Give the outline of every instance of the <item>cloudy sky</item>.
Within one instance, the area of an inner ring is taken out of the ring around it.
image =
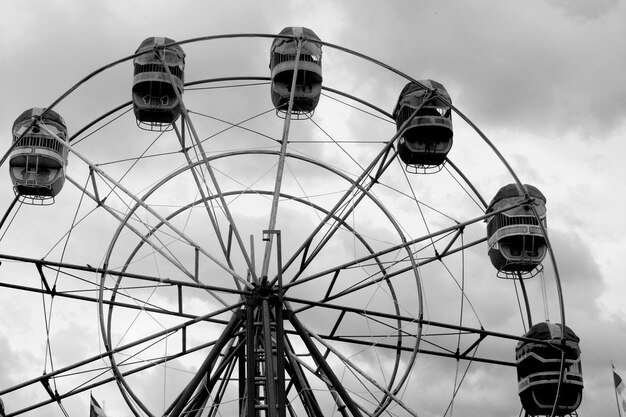
[[[375,1],[371,0],[327,1],[150,1],[4,0],[0,6],[0,44],[2,48],[0,124],[8,148],[12,121],[26,108],[47,106],[91,71],[131,54],[145,37],[162,35],[178,40],[228,33],[276,33],[286,26],[305,26],[314,30],[324,41],[366,54],[416,79],[435,79],[445,85],[455,105],[493,141],[523,182],[537,185],[547,197],[550,236],[562,281],[567,322],[581,338],[586,393],[578,415],[616,415],[610,367],[611,360],[626,377],[626,285],[621,268],[626,250],[626,223],[620,214],[626,202],[624,192],[623,138],[626,133],[626,43],[626,0],[540,0],[533,2],[473,1],[430,2],[415,0]],[[40,376],[47,357],[40,345],[46,334],[40,298],[4,288],[1,295],[0,362],[0,390]],[[392,111],[402,81],[375,66],[325,52],[325,84],[347,90]],[[187,81],[210,76],[247,75],[268,76],[267,70],[268,40],[251,40],[249,55],[225,54],[226,49],[245,50],[243,42],[223,43],[203,49],[190,45],[187,51]],[[130,98],[130,63],[90,82],[58,108],[70,127],[83,125],[114,106]],[[31,224],[30,228],[10,230],[1,241],[0,253],[13,253],[40,258],[67,226],[39,208],[21,210],[14,224]],[[459,118],[452,158],[471,174],[481,177],[480,188],[489,199],[506,177],[493,157],[483,156],[487,148],[463,144],[464,134],[472,134]],[[475,388],[477,398],[467,402],[467,412],[458,405],[453,416],[516,415],[515,383],[509,382],[513,394]],[[343,120],[320,110],[320,118],[346,139],[384,131],[379,122],[351,115]],[[92,307],[90,320],[79,321],[69,313],[56,321],[58,336],[72,338],[98,330]],[[76,247],[75,261],[99,264],[109,240],[101,242],[92,237],[91,247]],[[100,163],[119,157],[104,140],[84,144],[81,150]],[[113,388],[94,392],[112,415],[127,415],[113,396]],[[222,113],[236,112],[232,120],[242,120],[254,110],[230,102],[225,94]],[[133,142],[137,134],[122,124],[113,128],[119,143]],[[81,356],[78,346],[55,350],[59,363]],[[6,191],[0,194],[0,212],[13,200],[7,174],[0,181]],[[86,412],[87,394],[67,404],[71,416]],[[420,415],[442,415],[446,407],[412,404]],[[486,305],[492,293],[488,280],[475,300]],[[77,158],[70,160],[69,174],[84,181]],[[64,203],[74,210],[78,200],[58,200],[53,209],[61,211]],[[110,225],[96,222],[90,226],[96,237]],[[454,196],[434,200],[444,206],[457,204]],[[141,191],[152,182],[137,177],[136,188]],[[58,406],[47,408],[45,415],[63,415]],[[27,406],[28,402],[13,405],[4,400],[8,411]],[[285,215],[285,231],[299,222]],[[0,280],[14,282],[15,278],[0,270]],[[430,383],[420,381],[412,389],[420,390]],[[37,314],[30,314],[29,302],[37,306]],[[433,371],[425,357],[424,372]],[[49,235],[40,246],[39,233]],[[485,305],[484,312],[497,311]]]

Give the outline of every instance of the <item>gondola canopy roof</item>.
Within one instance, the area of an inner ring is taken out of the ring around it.
[[[181,46],[175,45],[166,48],[167,52],[164,57],[167,64],[171,66],[180,65],[182,69],[184,65],[185,54]],[[135,53],[150,51],[154,50],[155,46],[160,45],[167,45],[177,42],[169,37],[149,37],[142,42]],[[153,62],[155,58],[153,54],[144,54],[137,56],[134,60],[135,64],[145,65]]]
[[[48,109],[46,113],[46,108],[31,108],[26,110],[19,115],[14,122],[14,126],[28,122],[34,117],[40,116],[45,112],[43,119],[50,120],[54,122],[58,123],[64,127],[66,127],[65,121],[58,113],[53,110],[49,110]]]
[[[278,35],[301,37],[310,40],[303,43],[301,53],[315,56],[319,56],[321,53],[321,44],[314,42],[315,40],[319,41],[320,39],[312,30],[305,27],[285,27]],[[271,52],[284,53],[292,53],[294,46],[294,40],[291,38],[286,38],[278,37],[273,40],[271,48]]]
[[[495,203],[504,199],[509,198],[522,197],[518,188],[516,184],[508,184],[500,189],[496,194],[489,205],[487,211],[491,210]],[[528,184],[524,184],[523,186],[531,197],[539,199],[545,204],[547,200],[545,196],[539,189],[532,185]]]
[[[542,322],[534,325],[525,335],[526,338],[541,340],[560,340],[563,336],[562,325],[553,323]],[[569,327],[565,326],[565,340],[572,341],[578,343],[580,339]],[[521,344],[526,342],[520,342]]]

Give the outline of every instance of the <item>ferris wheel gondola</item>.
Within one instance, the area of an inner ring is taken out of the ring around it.
[[[506,278],[517,278],[518,276],[531,277],[537,274],[541,269],[541,263],[544,259],[548,250],[546,239],[544,235],[547,227],[546,218],[546,197],[535,187],[531,185],[524,185],[524,191],[520,192],[518,184],[510,184],[501,188],[494,197],[486,212],[491,212],[509,206],[510,209],[497,214],[490,218],[487,223],[487,229],[489,249],[488,253],[493,265],[498,271],[500,276]],[[519,204],[520,200],[524,198],[524,194],[527,194],[530,201]]]
[[[280,37],[275,38],[272,43],[270,51],[271,91],[271,99],[279,114],[287,113],[292,89],[294,90],[292,114],[302,117],[313,112],[318,104],[322,89],[322,51],[319,37],[310,29],[302,27],[286,27],[279,33]]]
[[[176,41],[165,37],[151,37],[144,40],[138,48],[133,62],[134,72],[132,93],[133,107],[138,126],[150,130],[164,130],[179,118],[181,112],[181,104],[178,96],[183,93],[185,57],[183,49],[178,45],[170,45]]]
[[[453,133],[451,117],[451,100],[449,94],[442,84],[432,80],[424,80],[417,82],[409,82],[401,91],[393,116],[399,130],[408,120],[408,124],[404,129],[398,142],[398,153],[401,160],[407,165],[408,169],[425,172],[434,172],[439,171],[452,147],[453,141]]]
[[[520,341],[515,349],[516,353],[519,393],[524,410],[531,416],[548,415],[562,416],[574,413],[580,405],[582,400],[583,380],[578,336],[568,327],[563,328],[560,324],[542,322],[535,325],[523,336],[528,340]],[[549,344],[541,343],[549,340]]]
[[[63,187],[65,180],[65,172],[68,160],[68,152],[59,141],[64,141],[67,136],[67,128],[65,122],[61,116],[53,110],[42,108],[34,108],[24,111],[15,121],[12,129],[13,139],[13,149],[9,158],[9,170],[15,194],[23,202],[29,204],[51,204]]]

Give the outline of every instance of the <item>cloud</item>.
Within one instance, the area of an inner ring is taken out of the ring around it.
[[[175,8],[165,1],[90,4],[68,0],[40,2],[34,7],[8,2],[1,38],[5,59],[0,74],[6,82],[0,110],[0,124],[7,136],[14,117],[27,107],[47,105],[89,72],[113,60],[130,55],[145,37],[163,35],[179,40],[218,33],[277,32],[287,25],[305,25],[325,40],[368,54],[418,79],[431,78],[444,83],[454,103],[506,150],[523,182],[536,184],[547,194],[550,231],[563,283],[568,324],[581,336],[586,387],[582,412],[608,415],[612,397],[608,358],[615,358],[618,366],[625,346],[621,293],[622,222],[620,215],[624,117],[626,90],[623,80],[624,56],[615,47],[624,36],[624,4],[613,0],[592,2],[552,0],[529,5],[486,2],[418,3],[402,0],[390,4],[372,1],[320,2],[239,2],[220,6],[197,0]],[[5,336],[0,336],[0,351],[8,360],[0,363],[0,389],[40,374],[43,333],[39,297],[10,291],[2,295],[2,316],[21,318],[5,322]],[[53,207],[23,207],[1,243],[4,250],[39,257],[68,230],[79,195],[68,183]],[[487,327],[520,335],[521,326],[511,282],[496,279],[482,244],[466,254],[467,293]],[[187,44],[187,80],[224,75],[267,75],[268,41],[246,40]],[[343,89],[391,111],[404,79],[325,47],[323,72],[328,86]],[[454,410],[467,415],[517,413],[514,369],[473,364]],[[130,98],[131,63],[125,63],[93,79],[58,107],[74,131],[107,109]],[[442,415],[453,388],[456,361],[425,356],[420,358],[405,397],[422,416]],[[130,113],[77,147],[99,163],[139,154],[156,135],[137,130]],[[266,85],[235,93],[231,90],[185,92],[192,107],[236,122],[271,104]],[[330,135],[340,139],[385,140],[393,135],[395,127],[343,109],[323,96],[316,116]],[[456,116],[453,158],[483,192],[496,191],[508,177],[469,135]],[[118,222],[100,212],[74,230],[65,260],[98,265]],[[457,219],[480,211],[465,204],[464,193],[441,176],[410,176],[417,197]],[[460,298],[456,284],[446,275],[442,265],[433,263],[422,270],[431,318],[458,319]],[[328,206],[334,196],[322,196],[331,179],[319,169],[290,160],[286,183],[296,195],[320,194],[314,201]],[[281,202],[280,226],[285,232],[284,247],[291,251],[320,218],[303,204]],[[366,164],[376,145],[345,145],[344,151],[293,143],[295,151],[358,172],[357,163]],[[219,164],[219,178],[233,190],[241,190],[270,166],[266,159],[234,158]],[[412,238],[424,234],[416,205],[400,194],[376,188],[376,196],[382,199]],[[267,225],[267,198],[242,197],[234,201],[244,240]],[[379,212],[364,204],[352,223],[378,248],[398,237],[381,223]],[[98,326],[79,322],[79,313],[55,308],[54,341],[85,333],[96,343]],[[139,175],[127,177],[124,183],[139,191],[185,160],[181,157],[147,159]],[[206,145],[222,149],[276,146],[271,140],[238,130]],[[324,268],[324,261],[340,262],[351,258],[354,240],[345,230],[324,252],[315,267]],[[197,198],[195,186],[175,179],[152,202],[163,208],[180,203],[179,196]],[[34,268],[10,268],[6,262],[0,268],[2,282],[37,284],[41,281]],[[278,139],[282,123],[273,113],[245,124]],[[67,364],[88,350],[82,342],[66,347],[55,342],[54,359]],[[383,286],[348,299],[354,307],[369,299],[377,307],[391,301]],[[99,392],[115,416],[127,414],[114,385]],[[544,318],[540,280],[529,281],[534,316]],[[508,346],[485,343],[479,354],[511,359],[513,341]],[[326,139],[324,133],[309,131],[305,122],[293,126],[293,140]],[[328,329],[336,314],[321,312],[308,314],[308,323]],[[138,238],[127,234],[115,248],[122,264]],[[186,231],[200,240],[208,227],[195,212]],[[162,234],[174,251],[185,252],[179,259],[192,262],[192,248]],[[206,138],[226,125],[194,116]],[[407,181],[397,165],[384,180],[390,188],[403,186]],[[71,156],[69,172],[81,182],[88,178],[84,164]],[[168,134],[156,143],[154,151],[177,151],[176,138]],[[201,312],[215,307],[193,292],[189,311]],[[432,227],[445,227],[450,221],[430,209],[423,209]],[[415,294],[398,284],[398,299],[414,311]],[[136,267],[159,267],[164,276],[181,274],[165,262],[144,262]],[[549,316],[556,321],[554,290],[547,267]],[[144,397],[155,401],[161,392],[137,381]],[[219,271],[203,258],[202,275],[212,279]],[[171,307],[175,295],[167,293],[150,300]],[[372,322],[354,321],[352,330],[380,329]],[[484,236],[483,224],[466,232],[466,239]],[[309,295],[322,293],[321,280],[309,285]],[[105,168],[120,177],[129,164]],[[77,398],[71,409],[85,411],[86,401]],[[5,208],[13,196],[8,191],[0,199]],[[0,182],[6,191],[12,188],[6,174]],[[361,359],[373,362],[376,356],[366,351]],[[458,268],[458,258],[449,257],[449,267]],[[473,323],[466,303],[464,321]],[[194,368],[186,362],[177,365],[184,371]],[[352,277],[363,278],[367,266]],[[96,205],[92,202],[83,206],[82,213]],[[271,181],[257,187],[271,190]],[[182,214],[176,224],[185,225]]]
[[[571,15],[583,20],[592,19],[590,20],[601,18],[615,9],[619,3],[619,0],[604,0],[591,3],[583,0],[570,1],[560,0],[551,0],[549,3]]]
[[[403,7],[402,3],[390,8],[360,7],[358,13],[347,14],[348,20],[341,36],[350,47],[370,54],[418,79],[433,78],[445,84],[454,102],[462,111],[471,108],[469,116],[483,126],[525,130],[541,136],[555,138],[566,132],[575,132],[601,139],[619,126],[624,107],[624,87],[616,68],[624,68],[624,58],[619,53],[598,59],[616,39],[624,38],[624,29],[615,13],[602,13],[596,20],[580,22],[579,18],[566,15],[542,2],[533,6],[484,3],[479,5],[460,2],[443,4]],[[385,35],[365,38],[352,28],[365,26],[374,19]],[[597,2],[587,8],[596,10],[614,9],[615,2]],[[573,9],[584,5],[578,2],[562,6]],[[342,3],[346,10],[353,6],[349,3]],[[585,27],[584,31],[579,30],[581,24]]]

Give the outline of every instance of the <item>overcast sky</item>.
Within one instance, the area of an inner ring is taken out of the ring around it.
[[[626,253],[624,206],[626,111],[626,0],[462,1],[431,2],[415,0],[283,1],[151,1],[3,0],[0,6],[0,44],[3,56],[0,68],[0,127],[8,147],[13,119],[28,107],[46,106],[90,72],[117,59],[131,55],[143,39],[150,36],[165,36],[178,40],[225,33],[278,33],[284,26],[305,26],[314,30],[323,40],[373,57],[417,79],[433,78],[445,85],[455,105],[485,132],[524,182],[536,185],[546,195],[550,235],[562,280],[568,324],[580,336],[585,384],[584,400],[579,412],[580,417],[616,415],[610,361],[626,377],[626,287],[622,268]],[[0,329],[0,388],[39,376],[16,371],[22,361],[37,361],[42,352],[31,352],[20,343],[28,344],[31,321],[42,320],[40,316],[25,321],[19,339],[13,339]],[[354,72],[368,81],[362,85],[364,94],[391,112],[398,89],[386,89],[374,69],[370,78],[363,75],[369,67],[334,68],[336,74]],[[108,96],[129,85],[130,77],[122,87],[97,84],[85,94],[84,106],[68,105],[63,115],[68,123],[83,124],[95,115],[90,113],[90,100],[108,100]],[[2,289],[2,323],[17,311],[12,299],[17,293]],[[3,213],[12,198],[7,168],[3,168],[0,209]],[[212,72],[226,76],[237,70],[236,63],[213,62]],[[514,411],[494,401],[480,415]],[[199,78],[203,71],[196,68],[187,79]],[[265,49],[248,60],[269,55]],[[476,417],[457,409],[455,415]],[[0,252],[11,252],[4,241]],[[456,134],[456,143],[464,139]]]

